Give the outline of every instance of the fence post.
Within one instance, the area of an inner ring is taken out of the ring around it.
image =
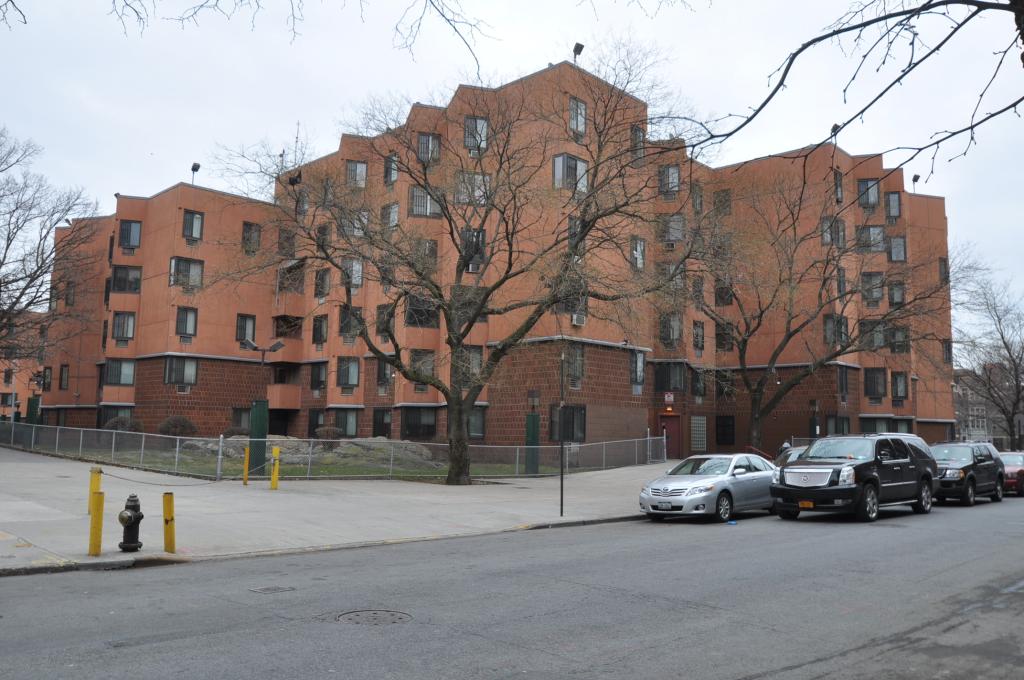
[[[79,436],[78,454],[78,458],[82,458],[83,449],[84,429],[79,429],[80,437]]]
[[[142,433],[142,436],[140,448],[140,457],[139,462],[140,468],[144,463],[145,439],[145,433]]]
[[[14,442],[14,434],[16,426],[16,422],[12,421],[11,426],[11,432],[10,443],[13,448]]]
[[[518,445],[515,450],[515,470],[514,475],[518,477],[520,447],[519,449]]]
[[[602,443],[602,469],[607,469],[606,461],[607,445],[607,441]]]
[[[394,444],[392,443],[389,447],[390,454],[389,463],[389,467],[388,480],[392,479],[393,470],[394,450]]]
[[[307,467],[307,479],[311,479],[311,466],[313,451],[313,441],[312,438],[309,442],[308,456]]]
[[[216,475],[215,479],[219,481],[222,476],[222,468],[223,446],[224,438],[222,433],[219,438],[217,457],[216,468]]]
[[[31,437],[29,450],[34,451],[35,442],[36,436],[36,428],[37,426],[33,424],[32,427]]]
[[[59,455],[59,445],[60,425],[56,429],[55,438],[55,442],[54,453]]]
[[[116,438],[117,429],[113,430],[112,431],[111,457],[112,464],[115,460],[115,456]]]
[[[646,446],[647,452],[647,464],[649,465],[651,462],[651,445],[650,428],[647,428]]]
[[[635,464],[638,464],[638,440],[634,440],[635,458]]]
[[[176,445],[174,465],[174,472],[177,473],[178,469],[179,460],[180,452],[180,437],[176,437]]]

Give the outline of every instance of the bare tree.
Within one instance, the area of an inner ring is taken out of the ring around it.
[[[59,295],[72,300],[85,282],[82,277],[93,257],[85,249],[94,234],[90,219],[78,219],[94,214],[97,206],[85,197],[81,189],[66,189],[53,186],[45,177],[31,171],[32,164],[42,150],[30,141],[21,141],[11,136],[5,128],[0,128],[0,349],[5,359],[37,358],[61,338],[50,332],[55,320],[53,312]],[[73,334],[78,331],[62,323],[55,334]]]
[[[966,379],[966,386],[995,409],[1003,420],[1001,426],[1009,440],[1010,448],[1023,446],[1022,433],[1017,431],[1017,417],[1024,412],[1024,310],[1019,299],[1005,282],[987,279],[974,292],[970,313],[965,315],[967,320],[958,331],[957,353],[959,362],[970,372]]]

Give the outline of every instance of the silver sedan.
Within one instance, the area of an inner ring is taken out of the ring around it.
[[[644,485],[639,498],[640,510],[655,522],[671,516],[712,515],[720,522],[729,521],[735,513],[748,510],[773,510],[773,500],[770,494],[771,476],[775,466],[760,456],[745,454],[695,455],[684,460],[664,475]]]

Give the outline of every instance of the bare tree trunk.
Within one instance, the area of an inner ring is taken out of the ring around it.
[[[470,461],[468,435],[465,415],[465,406],[461,400],[448,400],[448,433],[449,455],[449,469],[446,481],[447,485],[470,485]]]
[[[757,390],[750,392],[750,422],[748,436],[750,446],[759,449],[761,448],[762,430],[762,394]]]

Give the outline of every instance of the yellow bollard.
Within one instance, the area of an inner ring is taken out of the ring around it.
[[[99,556],[101,551],[102,530],[104,501],[104,493],[101,491],[97,491],[90,494],[90,520],[89,541],[88,556]]]
[[[273,447],[272,450],[273,463],[270,484],[270,490],[278,490],[280,463],[280,447]]]
[[[250,462],[250,449],[247,445],[244,449],[243,471],[242,476],[243,485],[248,485],[249,470]]]
[[[101,490],[101,481],[102,469],[97,466],[93,466],[90,470],[89,495],[87,498],[87,508],[89,513],[91,514],[92,508],[92,494]]]
[[[172,492],[164,492],[163,497],[164,540],[164,551],[168,553],[175,553],[176,549],[174,515],[174,497]]]

